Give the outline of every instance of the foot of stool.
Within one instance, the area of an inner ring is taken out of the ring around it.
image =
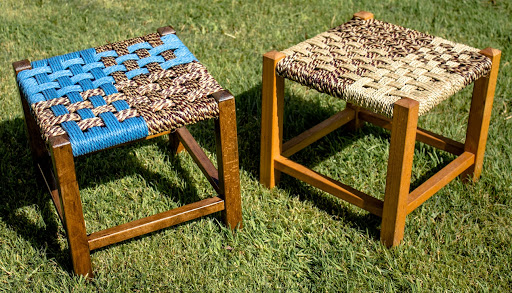
[[[409,193],[415,142],[418,117],[419,102],[411,99],[405,98],[398,101],[394,104],[393,120],[391,134],[385,194],[381,228],[381,234],[380,238],[383,243],[389,247],[398,245],[403,237],[406,214],[407,200]]]

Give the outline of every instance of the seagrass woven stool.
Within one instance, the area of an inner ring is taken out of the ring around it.
[[[73,266],[75,273],[92,277],[90,251],[222,210],[226,224],[233,229],[242,225],[235,105],[234,97],[221,87],[176,36],[173,27],[162,27],[156,33],[30,63],[27,59],[13,64],[17,77],[31,149],[36,166],[41,172],[50,192],[58,214],[66,230]],[[158,214],[87,235],[73,158],[131,142],[157,137],[169,133],[171,149],[175,152],[186,149],[219,195]],[[218,171],[188,131],[184,126],[215,117],[215,138],[217,142]]]
[[[359,12],[348,22],[281,52],[271,51],[263,56],[261,151],[260,182],[271,189],[278,182],[279,174],[283,172],[347,201],[382,218],[380,239],[387,246],[396,246],[402,240],[406,216],[444,186],[459,175],[466,179],[478,180],[481,172],[501,51],[490,48],[479,50],[395,25],[373,19],[373,13]],[[346,123],[349,129],[358,129],[365,121],[391,130],[391,137],[384,200],[380,200],[311,170],[289,159],[290,156]],[[284,78],[346,100],[347,108],[287,142],[282,143],[284,97]],[[465,144],[416,127],[418,117],[472,82],[475,81]],[[454,160],[410,193],[410,183],[415,141],[416,140],[456,155]]]

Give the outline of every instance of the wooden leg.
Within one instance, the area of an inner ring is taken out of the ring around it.
[[[262,97],[261,145],[260,166],[260,183],[270,188],[274,187],[279,176],[279,172],[274,169],[274,159],[281,154],[282,144],[283,113],[284,95],[284,78],[277,76],[275,72],[275,67],[280,60],[286,56],[282,52],[272,51],[267,53],[263,57]]]
[[[217,153],[218,168],[219,178],[220,196],[224,198],[225,204],[225,209],[223,213],[226,224],[232,229],[238,228],[242,228],[242,215],[240,185],[237,136],[236,119],[236,110],[234,97],[227,91],[221,91],[213,94],[219,105],[219,119],[215,120],[215,126]]]
[[[169,135],[169,144],[170,150],[172,154],[176,154],[181,152],[185,149],[179,138],[178,134],[175,132],[171,132]]]
[[[353,120],[348,123],[347,124],[347,128],[351,131],[355,131],[363,127],[365,122],[365,121],[359,118],[359,109],[361,109],[360,107],[350,103],[346,103],[346,108],[351,109],[353,109],[355,113],[354,118]]]
[[[475,81],[474,86],[471,106],[469,116],[465,145],[465,151],[475,154],[475,161],[474,165],[467,169],[461,176],[462,179],[467,180],[477,181],[481,174],[490,120],[499,66],[501,51],[491,48],[487,48],[479,52],[490,58],[492,62],[491,70],[488,76],[485,76]]]
[[[387,176],[381,230],[381,242],[389,247],[398,245],[403,237],[406,214],[407,199],[409,192],[417,125],[419,104],[417,101],[405,98],[397,101],[394,105],[393,117]]]
[[[76,274],[85,276],[89,278],[93,277],[89,248],[78,185],[76,180],[75,169],[71,146],[67,135],[63,135],[56,137],[51,137],[50,142],[54,168],[58,183],[62,210],[63,214],[64,224],[66,230],[72,261],[74,271]]]

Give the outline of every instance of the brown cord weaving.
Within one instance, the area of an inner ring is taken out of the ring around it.
[[[455,43],[423,33],[373,19],[365,20],[355,18],[346,23],[298,44],[282,52],[287,56],[277,64],[276,71],[279,75],[320,91],[340,98],[383,115],[391,117],[394,103],[401,98],[412,98],[420,103],[419,115],[424,114],[438,104],[480,77],[488,73],[491,65],[490,59],[479,53],[479,50],[462,44]]]

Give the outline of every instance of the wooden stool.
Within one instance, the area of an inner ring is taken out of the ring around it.
[[[59,216],[66,230],[74,272],[89,277],[93,276],[90,255],[90,251],[222,210],[227,225],[233,229],[242,225],[235,105],[234,97],[221,87],[181,42],[171,27],[162,27],[155,33],[140,37],[30,63],[26,60],[12,63],[17,76],[30,145],[36,167],[40,170],[47,185]],[[133,142],[156,137],[170,133],[170,144],[175,152],[186,149],[219,195],[158,214],[87,235],[74,165],[75,157]],[[215,136],[217,143],[218,172],[207,156],[184,126],[215,117]]]
[[[283,172],[364,209],[382,218],[380,239],[387,247],[398,245],[403,237],[406,216],[457,176],[477,180],[481,172],[501,52],[491,48],[479,50],[395,25],[373,19],[373,14],[363,11],[355,14],[351,21],[316,36],[282,52],[272,51],[263,55],[263,74],[260,182],[271,189],[277,184],[279,172]],[[366,121],[390,130],[391,136],[385,194],[384,201],[380,200],[320,174],[287,158],[348,122],[351,129],[357,129]],[[284,95],[284,78],[291,80],[347,101],[347,108],[283,144],[282,142]],[[475,81],[467,131],[466,140],[464,144],[417,127],[418,117],[474,81]],[[410,182],[415,140],[459,156],[410,193]]]

